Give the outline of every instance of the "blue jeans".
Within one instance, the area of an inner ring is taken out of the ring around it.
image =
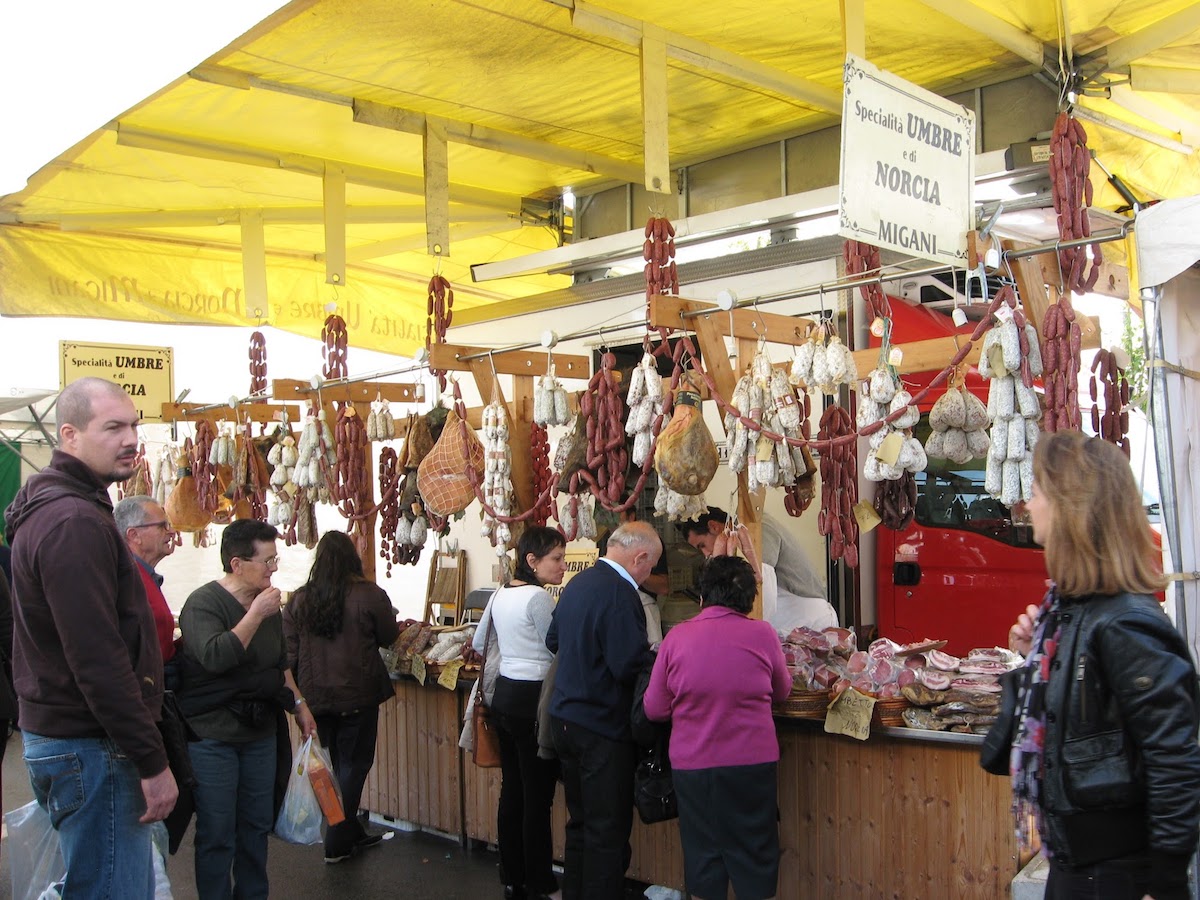
[[[146,811],[140,777],[135,767],[108,738],[51,738],[23,731],[24,755],[34,795],[47,812],[58,834],[67,872],[62,895],[73,898],[153,898],[154,876],[151,852],[151,828],[137,820]]]
[[[238,743],[205,739],[189,744],[190,757],[198,784],[194,792],[196,812],[195,849],[195,877],[200,900],[230,900],[234,898],[267,898],[269,890],[267,871],[267,841],[274,824],[274,784],[276,760],[276,737]]]

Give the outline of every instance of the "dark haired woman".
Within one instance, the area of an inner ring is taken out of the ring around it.
[[[326,863],[338,863],[350,857],[356,850],[380,843],[381,835],[366,833],[357,816],[362,789],[375,757],[379,705],[393,696],[393,688],[378,650],[395,642],[399,632],[396,616],[385,591],[364,578],[362,564],[352,540],[345,533],[329,531],[319,541],[307,584],[298,589],[284,610],[283,621],[288,660],[306,702],[315,717],[319,738],[328,751],[339,784],[346,820],[327,829],[324,845]]]
[[[687,891],[697,900],[724,900],[731,881],[738,900],[762,900],[775,896],[780,852],[777,825],[776,774],[779,752],[771,706],[789,695],[792,682],[775,629],[767,622],[748,618],[757,589],[753,568],[738,557],[710,557],[699,574],[701,613],[669,630],[659,651],[643,701],[647,717],[672,723],[669,751],[678,806]]]
[[[541,685],[554,658],[544,645],[554,606],[543,586],[560,584],[565,572],[565,540],[556,529],[531,526],[518,541],[514,577],[494,593],[483,614],[474,639],[474,649],[486,657],[488,633],[494,633],[502,660],[490,709],[497,724],[501,758],[502,782],[498,813],[498,843],[506,898],[558,897],[558,883],[552,870],[551,811],[557,775],[556,763],[539,758],[535,726]]]
[[[1018,688],[1015,727],[1009,735],[989,733],[986,746],[997,740],[1011,743],[1008,770],[1012,780],[1018,837],[1024,849],[1030,847],[1029,819],[1034,816],[1050,866],[1046,898],[1102,897],[1111,900],[1189,898],[1187,868],[1200,832],[1200,720],[1195,669],[1186,643],[1151,595],[1165,587],[1138,490],[1127,458],[1113,444],[1075,432],[1059,432],[1044,436],[1035,448],[1032,498],[1027,505],[1036,539],[1042,544],[1052,585],[1040,608],[1031,605],[1009,632],[1010,648],[1028,656],[1013,682]]]

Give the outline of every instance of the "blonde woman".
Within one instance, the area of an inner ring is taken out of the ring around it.
[[[1030,606],[1009,631],[1010,648],[1028,656],[1015,681],[1018,689],[1009,760],[1018,836],[1023,848],[1030,847],[1029,820],[1034,817],[1050,867],[1046,898],[1182,898],[1188,895],[1187,869],[1200,829],[1200,720],[1195,669],[1186,644],[1152,595],[1165,586],[1129,462],[1115,445],[1072,431],[1043,436],[1035,451],[1033,496],[1028,505],[1036,540],[1043,544],[1051,588],[1040,607]]]

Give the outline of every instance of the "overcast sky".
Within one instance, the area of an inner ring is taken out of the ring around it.
[[[20,190],[29,176],[58,155],[124,111],[212,55],[283,4],[282,0],[207,0],[203,3],[184,3],[177,0],[0,0],[0,31],[4,45],[0,55],[0,114],[5,140],[0,143],[0,195]]]

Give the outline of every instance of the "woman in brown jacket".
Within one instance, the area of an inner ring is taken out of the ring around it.
[[[378,649],[392,644],[399,634],[396,616],[385,591],[364,578],[362,563],[350,538],[342,532],[329,531],[319,541],[308,582],[296,592],[282,614],[288,661],[307,704],[315,718],[321,743],[328,749],[341,792],[346,820],[327,829],[324,845],[326,864],[346,861],[356,850],[380,843],[381,835],[367,833],[357,817],[362,790],[374,760],[379,705],[393,696],[392,686]]]

